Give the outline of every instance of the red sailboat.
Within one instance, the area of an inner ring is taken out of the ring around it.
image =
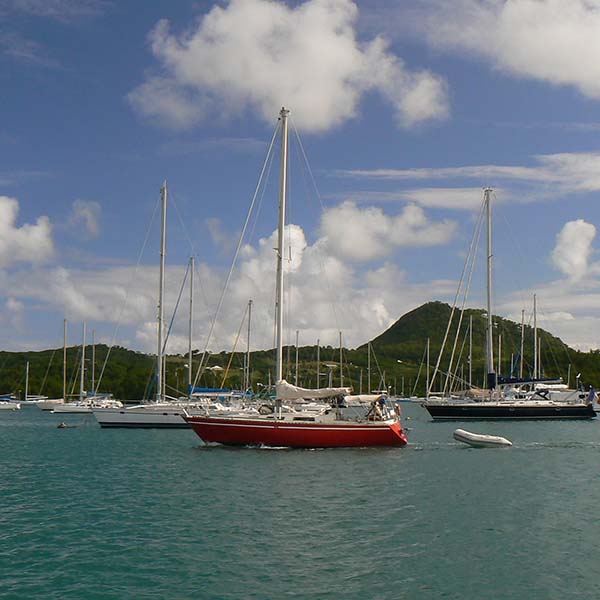
[[[319,411],[283,411],[283,401],[293,399],[339,397],[351,392],[350,388],[330,388],[309,390],[292,386],[283,380],[283,267],[288,141],[288,110],[282,108],[280,114],[281,138],[281,166],[279,204],[277,272],[276,335],[277,342],[276,369],[277,393],[275,407],[267,415],[244,413],[225,415],[184,415],[185,420],[204,442],[232,445],[258,445],[282,447],[323,448],[339,447],[402,446],[408,444],[398,415],[388,409],[383,398],[375,399],[369,412],[363,410],[353,416],[341,406],[325,407]]]

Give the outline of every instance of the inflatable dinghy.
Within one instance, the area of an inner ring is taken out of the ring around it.
[[[462,429],[456,429],[453,435],[454,439],[460,442],[467,444],[471,446],[480,448],[485,447],[501,447],[512,446],[512,442],[504,437],[482,434],[473,433]]]

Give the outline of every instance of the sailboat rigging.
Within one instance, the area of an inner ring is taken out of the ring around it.
[[[282,108],[280,112],[281,150],[278,229],[275,319],[276,341],[276,396],[273,411],[266,414],[250,414],[241,412],[229,415],[186,415],[185,419],[199,437],[205,442],[233,445],[253,445],[299,447],[404,446],[407,442],[398,417],[387,409],[384,398],[380,397],[374,402],[370,414],[352,417],[343,411],[343,396],[350,393],[350,388],[328,388],[311,390],[291,385],[283,377],[283,342],[284,288],[283,284],[284,236],[286,209],[288,142],[288,109]],[[305,398],[337,398],[336,402],[317,411],[284,410],[284,400],[300,400]]]
[[[536,298],[534,295],[534,364],[533,377],[529,379],[504,379],[499,377],[494,368],[493,333],[493,322],[491,297],[492,277],[492,242],[491,189],[487,187],[484,191],[484,206],[487,224],[487,253],[486,286],[487,309],[486,322],[486,362],[487,384],[486,392],[483,398],[478,398],[475,393],[473,398],[447,396],[441,397],[431,397],[431,390],[428,389],[428,398],[423,404],[434,420],[497,419],[588,419],[596,416],[592,400],[592,393],[588,396],[580,390],[572,390],[568,393],[560,392],[552,394],[552,386],[563,381],[541,381],[539,377],[539,366],[537,324],[535,313]],[[498,372],[500,369],[500,343],[498,353]],[[443,346],[435,370],[439,368]]]

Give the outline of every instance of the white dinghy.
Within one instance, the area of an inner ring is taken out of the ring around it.
[[[479,448],[486,447],[501,447],[512,446],[512,442],[504,437],[483,434],[479,434],[460,429],[456,429],[453,435],[454,439],[460,442],[470,445],[470,446]]]

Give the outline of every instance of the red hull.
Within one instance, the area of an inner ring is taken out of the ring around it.
[[[359,424],[340,422],[328,424],[304,422],[292,423],[288,422],[246,419],[234,419],[191,416],[184,418],[199,437],[205,442],[233,445],[258,445],[282,447],[322,448],[333,447],[400,446],[406,445],[407,441],[399,422]]]

